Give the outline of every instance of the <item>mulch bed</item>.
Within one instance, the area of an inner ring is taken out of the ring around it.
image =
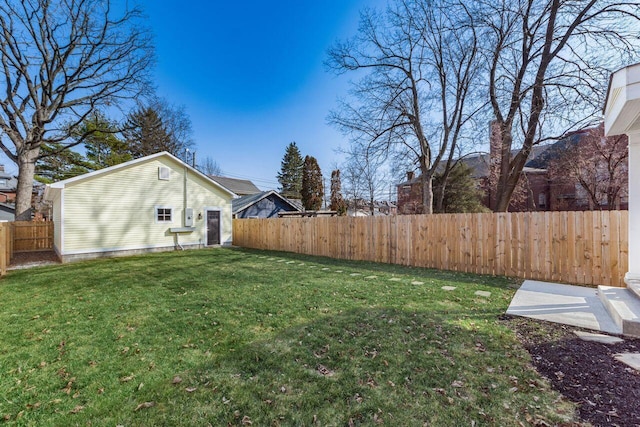
[[[505,316],[502,320],[516,332],[518,338],[531,355],[533,364],[540,374],[547,378],[555,389],[569,400],[577,404],[580,419],[595,426],[640,426],[640,373],[615,359],[614,355],[619,353],[636,352],[640,353],[640,339],[632,339],[624,337],[624,342],[616,344],[603,344],[581,340],[572,332],[581,328],[517,317]]]
[[[24,252],[14,253],[10,266],[10,269],[23,268],[33,266],[53,264],[60,262],[54,251],[35,251],[33,252]]]

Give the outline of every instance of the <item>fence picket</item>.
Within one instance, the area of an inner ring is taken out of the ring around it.
[[[346,259],[370,261],[489,274],[507,275],[529,279],[554,281],[587,285],[603,285],[624,286],[623,278],[628,266],[628,212],[624,211],[588,212],[538,212],[528,213],[417,215],[393,217],[369,217],[359,218],[337,217],[326,218],[234,219],[234,245],[252,248],[287,251]]]

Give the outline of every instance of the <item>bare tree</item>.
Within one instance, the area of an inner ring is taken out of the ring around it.
[[[341,177],[342,185],[346,203],[348,208],[352,207],[357,210],[356,204],[358,199],[364,199],[364,187],[360,170],[359,164],[353,162],[348,159],[341,167],[342,173]]]
[[[186,106],[172,104],[164,98],[155,97],[149,105],[156,110],[160,116],[171,140],[171,146],[176,148],[172,153],[186,162],[188,162],[187,154],[189,151],[193,152],[195,145],[193,138],[193,132],[191,119],[186,110]]]
[[[370,211],[373,215],[374,209],[374,202],[381,197],[384,190],[387,186],[389,181],[389,175],[387,172],[387,165],[383,158],[370,150],[369,147],[365,147],[353,145],[347,153],[348,157],[343,167],[345,172],[342,176],[344,180],[345,192],[347,196],[347,205],[350,199],[353,203],[356,211],[358,199],[367,199]]]
[[[210,156],[206,156],[204,160],[198,165],[197,169],[201,172],[207,175],[214,176],[221,176],[222,172],[221,168],[217,162]]]
[[[116,18],[110,0],[32,0],[28,1],[6,0],[0,6],[0,57],[3,74],[0,89],[0,147],[7,156],[17,164],[19,172],[16,202],[16,220],[29,219],[35,163],[42,154],[40,149],[44,143],[53,146],[60,143],[60,150],[82,143],[84,138],[69,139],[70,133],[98,107],[118,104],[121,100],[136,97],[145,88],[149,71],[154,59],[150,35],[138,21],[141,16],[139,9],[126,9]]]
[[[491,207],[496,211],[506,211],[533,146],[543,141],[557,138],[569,130],[582,127],[600,114],[609,74],[612,70],[637,57],[637,39],[638,5],[636,1],[596,0],[478,0],[474,14],[481,21],[489,83],[488,92],[493,114],[500,128],[501,142],[495,205]],[[515,152],[514,140],[523,142]]]
[[[461,2],[454,0],[398,0],[383,13],[367,10],[361,14],[361,25],[357,36],[351,40],[334,45],[329,52],[328,67],[339,73],[359,71],[367,74],[352,86],[350,102],[342,101],[338,111],[331,113],[329,121],[351,136],[354,144],[372,157],[380,157],[383,161],[394,155],[404,157],[420,169],[422,183],[423,211],[432,213],[433,199],[432,181],[441,161],[446,160],[446,168],[451,167],[456,145],[464,126],[478,109],[469,107],[468,96],[475,87],[472,83],[479,70],[477,40],[471,11]]]
[[[559,151],[559,156],[550,162],[549,171],[551,178],[562,187],[579,187],[586,195],[588,204],[591,209],[619,209],[622,198],[628,195],[628,139],[626,135],[613,136],[608,138],[604,136],[604,126],[600,125],[577,133],[566,139],[567,143]]]

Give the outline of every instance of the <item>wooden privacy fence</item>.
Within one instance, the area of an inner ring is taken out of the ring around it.
[[[53,247],[53,234],[54,226],[52,222],[15,221],[17,222],[4,222],[0,223],[0,275],[4,275],[14,253],[51,250]]]
[[[0,276],[5,275],[10,262],[12,251],[12,243],[13,243],[10,224],[6,222],[0,222]]]
[[[368,217],[287,218],[283,219],[234,219],[233,234],[234,245],[250,248],[284,251],[352,260],[361,260],[484,274],[503,275],[522,278],[593,286],[598,285],[624,286],[623,279],[628,269],[628,211],[588,211],[584,212],[543,212],[419,215]]]

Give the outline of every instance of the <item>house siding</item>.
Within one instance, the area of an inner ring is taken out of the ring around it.
[[[63,217],[64,242],[61,242],[61,255],[86,253],[174,247],[176,243],[175,233],[170,233],[169,228],[184,227],[184,178],[185,168],[168,157],[157,157],[147,162],[138,163],[97,176],[67,184],[64,190],[63,211],[57,214]],[[203,211],[205,206],[221,206],[222,242],[229,245],[232,239],[231,208],[231,196],[214,185],[189,170],[187,176],[187,207],[194,210],[194,232],[179,234],[178,239],[181,246],[205,245],[205,219],[198,219],[198,213]],[[156,223],[155,206],[170,206],[172,210],[172,222]],[[167,167],[170,171],[169,180],[159,180],[158,167]]]

